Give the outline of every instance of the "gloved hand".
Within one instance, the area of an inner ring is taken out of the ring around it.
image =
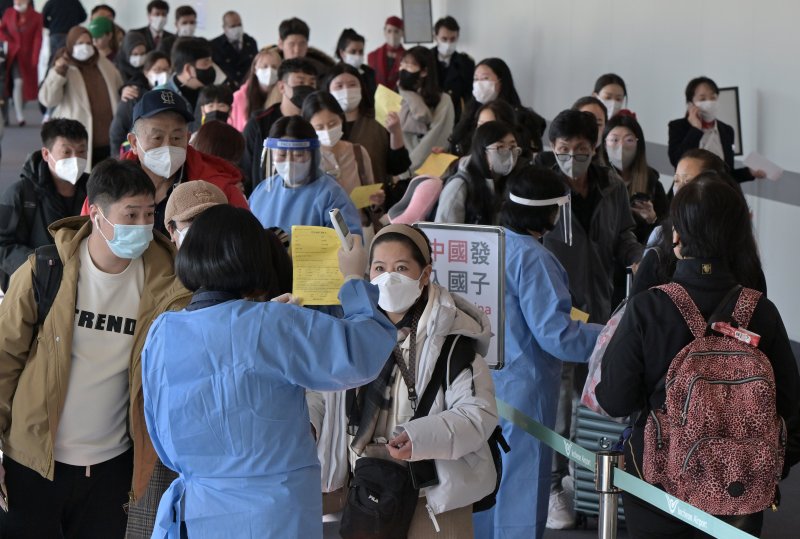
[[[354,234],[352,235],[353,245],[349,252],[340,247],[338,252],[339,266],[340,271],[344,277],[352,277],[363,278],[366,270],[368,259],[368,254],[363,245],[361,236]]]

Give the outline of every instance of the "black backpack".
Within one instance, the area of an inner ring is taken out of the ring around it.
[[[33,281],[34,297],[37,304],[37,314],[36,331],[42,325],[52,306],[57,293],[60,287],[63,271],[63,264],[54,244],[49,244],[35,249],[35,268],[33,274]]]
[[[456,335],[448,335],[445,340],[428,384],[421,397],[415,414],[421,417],[428,414],[440,387],[444,392],[465,369],[472,371],[472,363],[475,357],[474,340]],[[501,448],[504,453],[508,453],[511,449],[504,437],[500,426],[497,425],[487,441],[496,470],[496,483],[492,492],[473,504],[473,514],[493,508],[496,503],[496,496],[500,486],[502,475],[502,465]],[[448,364],[450,374],[448,381],[447,378]]]

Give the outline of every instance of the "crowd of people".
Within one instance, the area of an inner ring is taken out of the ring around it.
[[[724,321],[758,353],[709,351],[696,353],[753,356],[770,370],[746,413],[780,425],[778,438],[735,447],[730,456],[772,467],[766,485],[736,476],[710,496],[729,497],[707,511],[758,536],[766,507],[779,501],[778,482],[800,458],[800,376],[780,314],[770,299],[741,182],[764,177],[762,170],[734,169],[731,128],[717,118],[718,86],[708,77],[693,78],[686,87],[686,116],[669,123],[669,157],[676,171],[668,191],[646,156],[645,129],[627,106],[627,86],[619,74],[601,74],[591,92],[577,91],[549,123],[522,101],[507,62],[494,56],[477,62],[459,49],[460,25],[449,15],[434,23],[434,47],[404,47],[404,21],[393,15],[384,22],[385,43],[368,54],[364,36],[344,28],[331,56],[309,45],[310,27],[297,17],[279,23],[275,44],[260,49],[235,10],[223,14],[222,34],[210,41],[196,36],[197,12],[187,4],[174,10],[174,33],[167,30],[171,7],[162,0],[147,3],[148,26],[124,32],[107,4],[86,12],[78,0],[49,0],[38,13],[30,0],[16,0],[1,14],[0,41],[6,41],[2,96],[13,103],[17,125],[25,125],[24,104],[37,100],[46,111],[40,146],[28,156],[17,181],[0,196],[0,431],[3,537],[322,537],[322,515],[340,513],[344,538],[541,538],[545,529],[574,527],[573,476],[568,461],[497,413],[498,398],[568,438],[597,337],[621,300],[626,310],[604,356],[596,398],[607,412],[631,424],[623,440],[626,470],[646,480],[666,470],[648,444],[653,422],[672,400],[675,377],[665,378],[684,348],[725,330],[708,324]],[[483,311],[435,279],[431,243],[416,221],[503,227],[506,236],[504,326],[493,328]],[[354,241],[339,251],[340,306],[307,305],[293,295],[292,226],[333,227],[333,209],[338,209]],[[628,531],[634,537],[690,537],[690,526],[625,494]],[[379,84],[399,93],[403,106],[379,123],[373,98]],[[414,176],[427,157],[444,151],[458,157],[441,177]],[[484,360],[493,338],[503,332],[505,367],[493,372]],[[43,81],[35,75],[44,29],[49,29],[51,57]],[[382,185],[362,209],[349,196],[358,186]],[[722,449],[740,433],[715,436]],[[738,396],[750,379],[727,385]],[[635,272],[632,290],[626,290],[626,269]],[[574,309],[588,313],[588,323],[573,319]]]

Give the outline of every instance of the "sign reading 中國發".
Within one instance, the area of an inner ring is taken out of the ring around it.
[[[453,293],[460,295],[472,302],[489,317],[493,334],[489,351],[485,359],[490,368],[501,369],[504,362],[504,297],[505,275],[505,233],[502,227],[475,225],[416,223],[416,226],[428,236],[432,250],[433,281]]]

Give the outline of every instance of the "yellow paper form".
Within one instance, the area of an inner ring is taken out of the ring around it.
[[[393,112],[400,113],[402,101],[402,96],[383,85],[379,84],[374,96],[375,104],[375,119],[380,125],[385,127],[387,119],[388,113]]]
[[[445,153],[438,153],[440,154],[431,153],[423,163],[421,167],[415,171],[417,175],[426,175],[438,177],[442,176],[453,161],[457,160],[459,156]]]
[[[590,315],[589,314],[574,307],[572,307],[570,315],[572,320],[587,323]]]
[[[370,206],[370,197],[377,192],[382,190],[382,184],[378,183],[379,184],[372,184],[355,187],[350,194],[350,197],[357,209],[361,209]]]
[[[332,228],[311,226],[292,226],[291,244],[293,267],[293,287],[292,294],[301,300],[303,305],[339,305],[338,293],[343,283],[343,277],[339,269],[337,252],[340,247],[340,242],[336,233]]]

